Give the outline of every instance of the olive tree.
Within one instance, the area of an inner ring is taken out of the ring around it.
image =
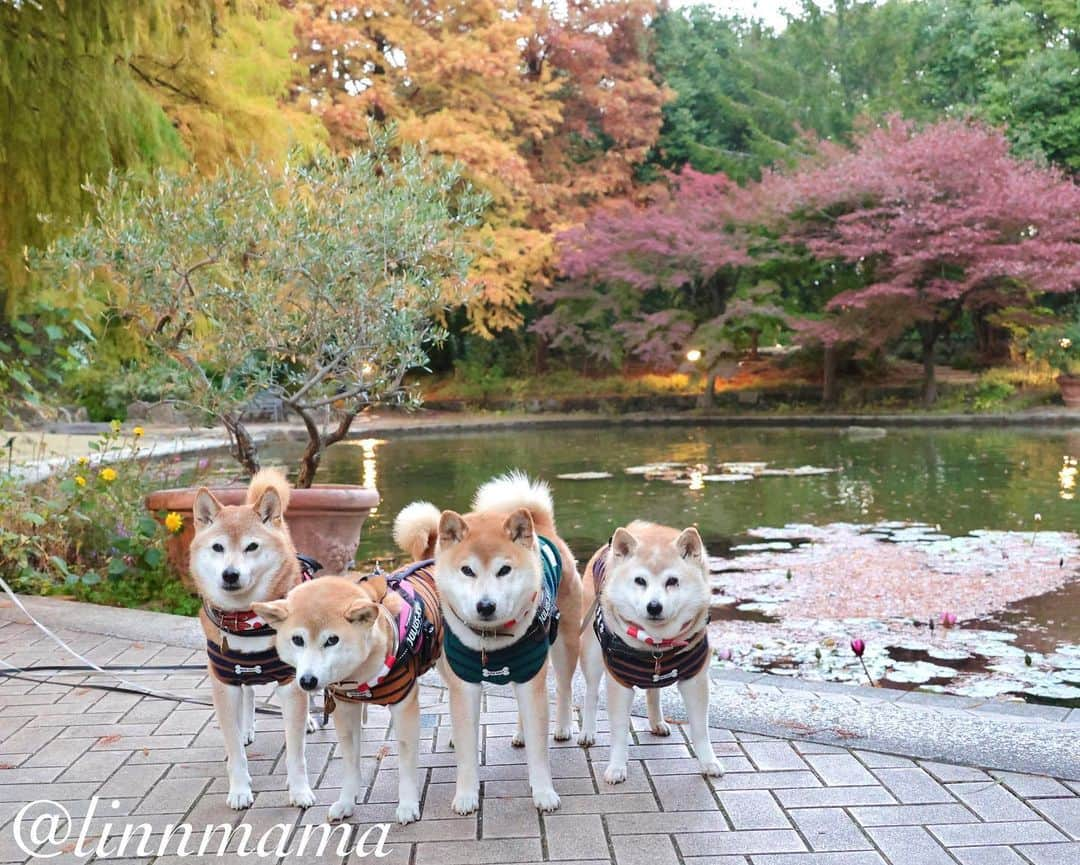
[[[253,399],[273,398],[302,421],[309,437],[298,469],[297,486],[310,487],[325,448],[345,437],[358,414],[374,404],[405,403],[415,398],[402,384],[406,371],[426,364],[425,345],[441,337],[440,314],[461,300],[470,259],[463,232],[474,223],[484,203],[462,180],[456,168],[442,165],[417,148],[392,149],[386,137],[344,159],[327,155],[297,156],[283,166],[267,166],[253,160],[227,166],[209,179],[160,171],[147,182],[116,174],[90,191],[97,206],[84,227],[55,243],[37,259],[37,267],[59,279],[89,284],[105,295],[110,317],[145,339],[148,362],[165,365],[176,394],[227,429],[234,455],[248,473],[259,469],[257,449],[246,425]]]

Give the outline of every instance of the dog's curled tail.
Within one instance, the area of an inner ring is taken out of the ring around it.
[[[415,561],[425,560],[433,557],[436,544],[441,513],[435,505],[425,501],[418,501],[410,504],[401,510],[395,519],[393,527],[393,538],[396,544]]]
[[[554,526],[554,508],[550,488],[544,481],[532,480],[522,471],[514,470],[504,475],[492,479],[479,488],[473,500],[473,508],[477,511],[511,511],[521,508],[528,510],[536,522]]]
[[[287,510],[290,494],[290,486],[285,474],[278,468],[262,468],[254,475],[249,485],[246,498],[246,503],[252,506],[256,505],[270,489],[276,493],[281,503],[281,514]]]

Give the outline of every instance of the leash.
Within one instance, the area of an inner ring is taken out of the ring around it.
[[[34,616],[25,606],[4,579],[0,576],[0,587],[29,621],[64,651],[81,662],[81,666],[61,668],[46,665],[37,667],[37,671],[54,670],[61,672],[88,672],[108,676],[116,680],[120,685],[98,685],[67,683],[29,677],[23,673],[34,671],[33,667],[19,668],[0,658],[0,676],[44,684],[57,684],[73,688],[84,688],[134,694],[205,707],[213,707],[212,702],[184,696],[167,691],[151,689],[118,675],[119,672],[138,672],[129,665],[119,665],[112,667],[98,665],[75,650]],[[156,669],[186,670],[191,669],[207,670],[204,665],[167,665]],[[255,706],[256,713],[277,716],[281,715],[280,710],[263,706]],[[147,667],[139,667],[138,670],[153,671]]]

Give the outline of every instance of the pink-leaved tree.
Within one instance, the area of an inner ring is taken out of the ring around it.
[[[936,399],[935,359],[939,343],[966,314],[981,318],[1003,309],[1030,306],[1039,294],[1073,292],[1080,286],[1080,188],[1058,170],[1015,158],[1002,131],[952,119],[921,128],[892,116],[879,126],[860,131],[850,152],[830,143],[822,146],[813,162],[790,174],[767,176],[757,191],[758,205],[776,214],[787,241],[804,245],[815,257],[842,261],[858,271],[860,286],[835,295],[826,306],[827,316],[803,327],[803,336],[830,346],[856,342],[863,350],[886,347],[914,329],[920,338],[924,373],[924,398],[928,404]]]
[[[687,167],[657,188],[652,199],[642,206],[624,201],[597,209],[584,224],[561,234],[557,240],[562,279],[540,297],[551,306],[533,327],[554,349],[581,352],[613,365],[629,357],[659,370],[672,370],[686,363],[687,350],[695,349],[702,354],[698,362],[707,373],[706,401],[711,400],[719,359],[745,350],[754,351],[760,337],[774,338],[786,322],[786,314],[777,302],[776,284],[749,278],[746,269],[753,265],[755,198],[723,174],[707,175]]]

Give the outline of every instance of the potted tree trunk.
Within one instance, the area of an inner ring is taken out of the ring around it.
[[[247,476],[260,468],[259,450],[245,418],[253,401],[275,400],[304,426],[307,441],[293,472],[295,491],[286,515],[298,549],[320,560],[330,572],[345,570],[353,562],[363,520],[378,501],[377,491],[354,486],[313,484],[325,449],[346,437],[359,414],[377,404],[407,404],[415,398],[402,385],[406,371],[426,364],[425,345],[442,335],[435,321],[449,303],[460,299],[469,260],[462,236],[484,205],[457,173],[415,149],[390,150],[390,133],[377,139],[371,150],[342,160],[328,155],[300,156],[277,168],[251,161],[230,166],[208,179],[160,172],[149,186],[116,176],[91,192],[96,200],[96,216],[82,230],[55,243],[41,263],[63,279],[104,281],[112,315],[144,338],[148,359],[170,370],[171,397],[226,429],[233,454]],[[152,494],[146,504],[154,513],[179,512],[185,527],[174,538],[170,557],[186,576],[195,489],[169,489]],[[213,490],[223,504],[243,500],[242,487]]]

